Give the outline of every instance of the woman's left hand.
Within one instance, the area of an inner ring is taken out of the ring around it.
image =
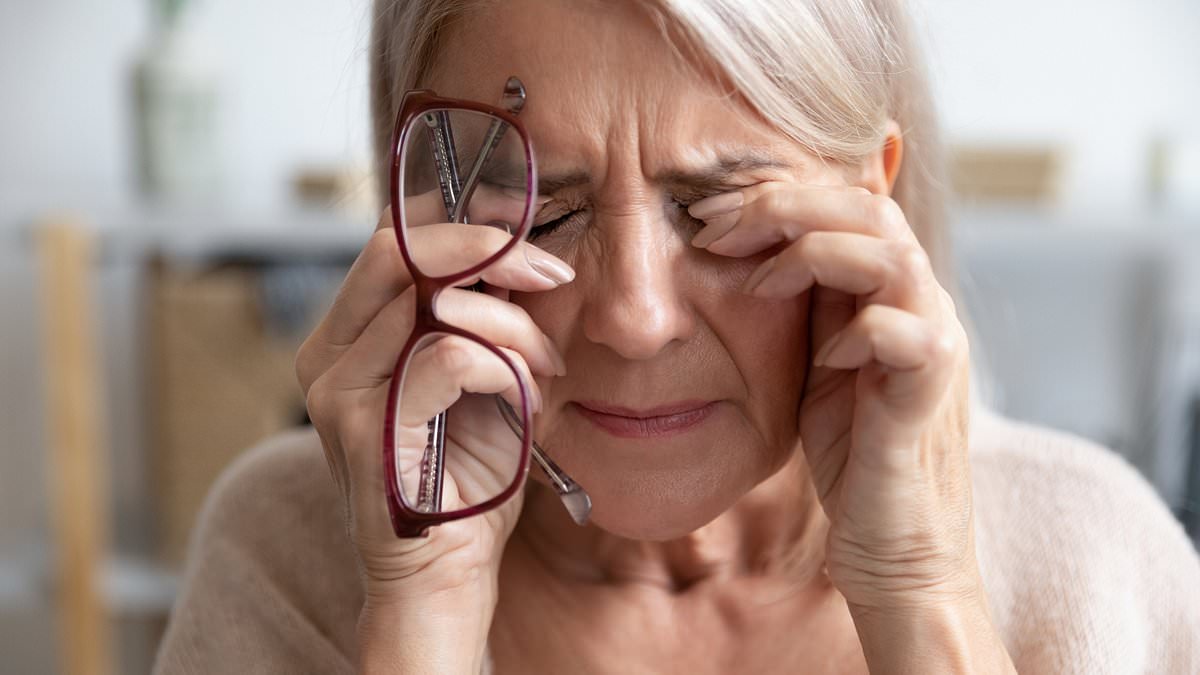
[[[716,214],[699,201],[689,209],[707,222],[692,243],[721,256],[742,257],[778,250],[749,276],[741,290],[759,298],[785,300],[810,292],[810,350],[816,350],[799,411],[799,439],[830,526],[826,548],[826,570],[852,610],[870,660],[868,636],[862,634],[873,618],[945,613],[947,608],[977,605],[979,615],[968,620],[991,627],[974,550],[971,486],[967,453],[969,360],[967,340],[949,293],[938,284],[929,259],[895,200],[860,188],[768,182],[740,190],[742,205]]]

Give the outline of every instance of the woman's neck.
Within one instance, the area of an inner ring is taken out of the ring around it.
[[[529,481],[522,515],[514,533],[514,544],[524,546],[545,572],[563,583],[652,585],[677,594],[702,583],[744,577],[764,577],[787,578],[801,585],[822,575],[824,546],[828,522],[810,482],[803,457],[797,457],[710,523],[680,538],[658,542],[639,541],[613,535],[594,526],[579,527],[569,518],[551,488]]]

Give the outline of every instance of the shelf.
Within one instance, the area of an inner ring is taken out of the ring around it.
[[[113,616],[128,616],[147,615],[164,616],[169,612],[177,592],[179,581],[178,574],[150,560],[136,557],[121,556],[109,559],[100,571],[100,587],[105,607]],[[0,613],[47,605],[52,591],[50,561],[39,555],[0,559]]]

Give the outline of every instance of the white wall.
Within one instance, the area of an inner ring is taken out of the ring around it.
[[[3,0],[0,4],[0,223],[47,207],[100,208],[125,205],[135,196],[132,146],[131,68],[150,28],[149,0]],[[205,38],[224,74],[221,154],[227,166],[229,202],[237,209],[268,209],[285,198],[287,179],[296,163],[318,163],[366,158],[367,105],[365,57],[367,0],[201,0],[191,20]]]
[[[978,141],[1060,141],[1072,154],[1066,177],[1066,208],[1083,210],[1137,207],[1144,191],[1147,144],[1156,132],[1200,142],[1194,119],[1200,103],[1200,8],[1196,0],[1093,0],[1011,0],[1006,3],[916,0],[930,37],[938,93],[950,137]],[[131,114],[127,93],[129,67],[149,30],[148,0],[3,0],[0,4],[0,224],[17,214],[50,205],[87,207],[128,203],[132,193]],[[288,174],[297,162],[366,161],[368,135],[365,51],[368,0],[202,0],[193,18],[224,65],[226,81],[221,152],[229,169],[229,201],[235,208],[268,209],[285,197]]]
[[[1193,0],[1090,0],[1008,0],[1004,2],[921,0],[932,43],[931,59],[938,81],[937,94],[952,138],[975,141],[1058,142],[1071,153],[1064,177],[1064,209],[1083,212],[1130,211],[1139,206],[1145,194],[1148,144],[1157,133],[1200,147],[1200,133],[1196,121],[1200,103],[1200,3]]]
[[[1195,113],[1200,107],[1200,3],[1195,0],[1010,0],[1006,1],[916,0],[929,38],[937,94],[950,139],[977,142],[1060,142],[1071,154],[1066,170],[1064,209],[1081,213],[1138,212],[1144,195],[1148,143],[1155,134],[1200,145]],[[0,0],[0,313],[0,558],[39,539],[46,518],[40,491],[44,483],[33,268],[19,239],[4,231],[45,210],[71,208],[89,212],[116,210],[134,200],[130,68],[149,31],[149,0]],[[285,200],[290,173],[298,163],[366,162],[368,135],[365,49],[369,0],[200,0],[194,23],[206,36],[226,74],[219,154],[227,161],[227,208],[237,211],[268,211]],[[38,645],[26,634],[47,633],[50,624],[10,618],[30,627],[0,647],[30,646],[24,673],[44,670],[32,663],[51,663],[52,645]],[[127,373],[110,373],[114,387],[134,378]],[[119,354],[106,365],[113,369],[125,362]],[[124,442],[114,452],[131,452]]]

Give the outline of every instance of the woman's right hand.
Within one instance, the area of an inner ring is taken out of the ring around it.
[[[487,513],[432,527],[426,537],[402,539],[393,533],[386,504],[381,443],[391,373],[414,325],[415,287],[397,246],[389,209],[385,211],[375,233],[355,261],[327,315],[300,348],[296,360],[297,376],[305,393],[309,416],[321,439],[332,475],[344,499],[348,531],[358,558],[368,607],[392,606],[444,594],[466,594],[495,601],[495,579],[503,549],[521,508],[521,494]],[[437,299],[438,318],[483,337],[502,349],[525,375],[537,410],[542,395],[533,376],[551,377],[563,373],[562,357],[524,310],[507,301],[509,290],[532,292],[550,290],[570,280],[574,273],[567,264],[527,242],[523,242],[481,274],[490,292],[478,293],[462,288],[445,289]],[[447,336],[431,346],[426,368],[411,368],[405,383],[405,392],[444,390],[449,386],[465,391],[496,392],[512,401],[517,383],[498,393],[495,372],[487,372],[491,353],[460,338]],[[505,236],[502,230],[470,225],[442,224],[409,229],[409,249],[420,249],[422,270],[463,269],[499,247],[488,238]],[[441,203],[439,195],[424,195],[409,199],[407,217],[428,209],[428,222],[436,222]],[[447,469],[447,499],[455,499],[454,475]],[[473,413],[454,409],[456,416]]]

